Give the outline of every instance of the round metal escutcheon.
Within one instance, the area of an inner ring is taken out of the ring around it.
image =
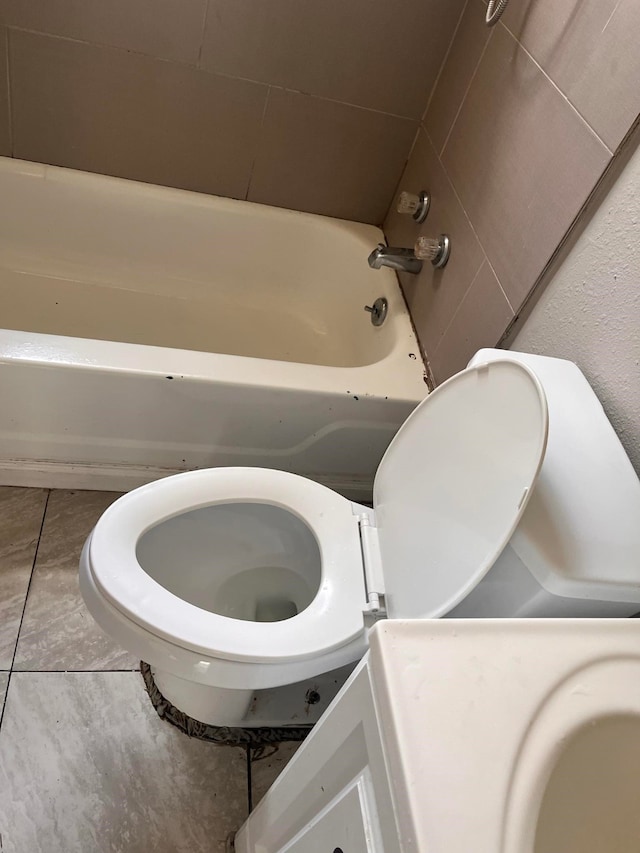
[[[371,323],[375,326],[381,326],[385,321],[388,311],[388,300],[384,297],[380,297],[374,301],[373,306],[365,306],[364,310],[369,312],[371,316]]]

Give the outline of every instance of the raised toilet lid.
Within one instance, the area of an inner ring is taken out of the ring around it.
[[[379,465],[374,484],[374,504],[389,618],[426,618],[444,615],[468,594],[489,570],[509,540],[524,511],[539,472],[545,452],[548,430],[547,402],[541,384],[531,370],[520,363],[505,359],[466,369],[437,388],[415,410],[396,435]]]

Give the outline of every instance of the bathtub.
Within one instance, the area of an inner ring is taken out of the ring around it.
[[[221,465],[267,466],[305,475],[361,499],[370,492],[375,469],[394,432],[428,391],[418,345],[394,273],[370,270],[365,259],[383,234],[371,226],[20,161],[0,159],[0,484],[124,490],[178,471]],[[388,318],[377,328],[364,308],[381,295],[389,301]]]

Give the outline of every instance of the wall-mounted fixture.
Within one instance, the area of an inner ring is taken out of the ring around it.
[[[508,3],[508,0],[489,0],[486,13],[486,18],[485,18],[487,26],[491,27],[495,25],[502,15]]]
[[[375,326],[381,326],[386,318],[388,310],[388,300],[384,297],[379,297],[374,302],[372,306],[367,305],[363,309],[371,314],[371,323]]]
[[[397,212],[401,214],[410,214],[415,221],[420,224],[425,221],[429,211],[431,199],[429,192],[423,190],[418,194],[414,194],[404,191],[400,193],[397,205]]]
[[[396,271],[417,274],[422,270],[423,261],[417,258],[413,249],[407,248],[389,247],[380,243],[368,257],[368,264],[373,269],[380,269],[385,266]]]
[[[450,256],[451,248],[451,243],[450,238],[446,235],[442,234],[437,238],[431,238],[423,236],[419,237],[415,244],[414,253],[417,258],[421,260],[429,260],[435,268],[441,268],[445,266]]]
[[[419,237],[413,249],[396,247],[389,247],[381,243],[373,251],[368,258],[368,264],[373,269],[387,267],[403,273],[417,274],[422,270],[423,261],[429,260],[435,268],[441,268],[445,266],[450,256],[451,250],[451,242],[449,236],[443,234],[437,238]]]

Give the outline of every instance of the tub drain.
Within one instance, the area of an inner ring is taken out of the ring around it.
[[[170,723],[188,736],[219,744],[232,746],[247,745],[255,747],[287,741],[302,741],[309,733],[312,727],[260,727],[252,728],[217,726],[206,724],[192,718],[172,705],[161,693],[154,681],[149,664],[140,661],[141,673],[151,702],[159,717]]]

